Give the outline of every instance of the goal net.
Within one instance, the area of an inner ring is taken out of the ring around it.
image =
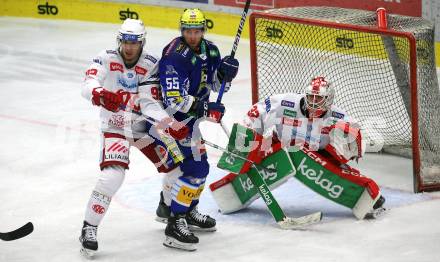
[[[324,76],[332,83],[336,90],[335,104],[347,111],[347,113],[361,123],[364,137],[367,141],[367,151],[387,150],[401,154],[405,152],[413,159],[414,187],[415,192],[440,190],[440,94],[437,79],[434,52],[434,25],[425,19],[398,15],[387,15],[388,28],[379,28],[376,12],[330,7],[298,7],[268,10],[263,12],[254,12],[250,17],[252,92],[253,103],[263,99],[270,95],[288,92],[302,92],[314,76]]]

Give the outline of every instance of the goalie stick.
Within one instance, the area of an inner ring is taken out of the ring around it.
[[[250,4],[251,0],[247,0],[243,11],[239,25],[235,39],[233,45],[230,55],[231,58],[234,58],[236,50],[237,50],[241,35],[246,19]],[[218,95],[216,103],[218,104],[221,103],[222,98],[224,91],[226,83],[225,79],[224,81],[223,79]]]
[[[295,229],[319,222],[322,218],[322,212],[317,212],[303,216],[299,217],[287,217],[272,194],[270,190],[264,181],[259,170],[260,168],[252,161],[243,157],[215,144],[203,139],[202,141],[207,145],[232,155],[245,161],[251,163],[252,167],[256,170],[258,175],[248,174],[249,177],[257,189],[278,225],[283,229]]]
[[[23,226],[15,230],[9,232],[1,233],[0,234],[0,239],[6,241],[11,241],[22,238],[32,233],[34,228],[32,223],[30,221]]]

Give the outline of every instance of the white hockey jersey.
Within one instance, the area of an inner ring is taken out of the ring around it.
[[[117,133],[129,137],[136,138],[143,137],[147,131],[144,118],[140,117],[140,113],[158,121],[168,117],[168,114],[164,111],[160,101],[160,91],[158,69],[159,59],[143,51],[137,63],[131,69],[127,69],[119,52],[114,50],[103,50],[98,56],[93,59],[93,63],[88,67],[82,87],[82,96],[91,102],[92,96],[92,92],[94,88],[101,87],[113,92],[120,90],[126,91],[131,94],[131,98],[122,110],[116,113],[107,110],[103,107],[100,108],[101,128],[103,132]]]
[[[287,93],[268,97],[264,100],[254,104],[247,114],[244,120],[244,125],[255,130],[258,133],[264,136],[271,136],[274,132],[280,140],[285,144],[287,143],[302,146],[307,142],[309,149],[316,150],[325,148],[330,142],[328,127],[334,124],[339,120],[351,123],[355,122],[342,110],[334,105],[320,118],[309,119],[306,115],[304,108],[305,98],[305,94]]]

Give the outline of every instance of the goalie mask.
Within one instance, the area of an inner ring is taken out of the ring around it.
[[[305,94],[306,94],[305,103],[306,108],[311,118],[320,117],[327,111],[328,111],[333,103],[334,97],[335,92],[331,84],[322,77],[319,76],[312,79],[311,84],[306,87]]]

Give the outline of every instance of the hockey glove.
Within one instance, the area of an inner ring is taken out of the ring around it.
[[[190,131],[188,127],[183,123],[176,120],[172,118],[168,117],[159,122],[156,128],[159,130],[162,130],[176,140],[181,140],[187,137]]]
[[[236,76],[238,71],[239,65],[239,64],[238,60],[234,58],[229,56],[225,56],[221,61],[221,62],[218,69],[218,76],[221,81],[225,80],[227,82],[231,82]]]
[[[127,92],[122,90],[119,90],[115,93],[107,90],[101,87],[97,88],[94,88],[92,92],[92,102],[94,105],[101,106],[110,111],[114,112],[118,112],[121,108],[127,104],[130,98],[130,93]]]
[[[200,118],[204,117],[211,121],[219,123],[224,115],[225,109],[224,105],[222,103],[210,102],[205,101],[203,102],[198,102],[197,108],[196,110],[197,112],[197,116]]]

